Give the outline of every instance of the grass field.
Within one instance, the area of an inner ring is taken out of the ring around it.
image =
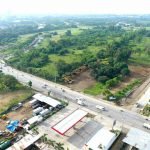
[[[84,93],[96,96],[97,95],[102,94],[102,93],[106,88],[103,84],[99,83],[96,83],[96,84],[84,90]]]
[[[136,44],[133,50],[133,52],[131,56],[130,63],[133,63],[137,65],[143,65],[150,66],[150,55],[149,51],[150,45],[150,38],[148,37],[144,37],[146,38],[143,38],[141,42],[138,43],[134,43]]]

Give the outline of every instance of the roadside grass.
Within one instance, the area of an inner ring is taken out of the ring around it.
[[[104,93],[102,92],[106,89],[105,85],[104,85],[101,83],[96,83],[96,84],[84,90],[84,93],[89,94],[94,96]]]
[[[142,114],[148,117],[150,116],[150,105],[147,104],[144,108],[142,112]]]
[[[15,97],[10,100],[9,101],[9,102],[4,105],[0,105],[0,113],[1,113],[6,110],[10,107],[17,104],[22,101],[28,98],[33,95],[33,91],[31,90],[24,90],[22,91],[21,89],[21,92],[20,90],[21,94]]]
[[[41,68],[41,69],[46,71],[47,72],[51,75],[54,76],[58,74],[57,68],[55,63],[51,62],[53,63],[50,63]]]
[[[56,63],[60,60],[64,60],[65,62],[69,64],[70,63],[75,62],[79,62],[81,60],[80,56],[81,55],[77,55],[79,54],[76,55],[72,54],[69,53],[69,54],[62,56],[61,56],[57,54],[53,54],[49,55],[49,60],[55,63]]]

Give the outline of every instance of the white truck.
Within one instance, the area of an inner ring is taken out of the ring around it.
[[[150,129],[150,124],[146,123],[144,123],[143,126],[148,129]]]

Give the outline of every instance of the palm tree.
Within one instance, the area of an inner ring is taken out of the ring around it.
[[[55,141],[49,139],[47,142],[47,145],[54,147],[55,147],[56,143]]]
[[[46,134],[44,134],[41,138],[42,142],[46,144],[47,140],[48,140],[46,136],[48,135]]]
[[[55,148],[57,150],[64,150],[64,146],[63,148],[64,144],[62,143],[56,143]]]

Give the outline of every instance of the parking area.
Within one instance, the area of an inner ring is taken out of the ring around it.
[[[40,133],[47,134],[47,137],[51,139],[55,139],[55,140],[65,144],[69,149],[76,150],[82,149],[82,148],[87,142],[97,131],[103,127],[103,125],[93,119],[94,118],[89,117],[85,117],[69,130],[66,132],[64,136],[62,135],[61,135],[52,129],[53,126],[60,121],[69,115],[74,111],[79,108],[83,109],[78,105],[73,103],[69,103],[69,105],[65,108],[61,110],[56,114],[46,120],[37,126],[40,132]]]
[[[101,124],[93,120],[87,120],[86,118],[86,122],[81,122],[82,126],[83,127],[77,126],[73,128],[74,132],[74,134],[70,137],[69,137],[67,141],[76,147],[80,149],[84,146],[83,145],[87,143],[99,130],[100,129],[103,127]]]

